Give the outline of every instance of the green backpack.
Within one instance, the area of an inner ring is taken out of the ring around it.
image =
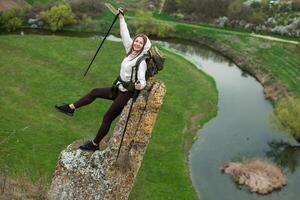
[[[137,73],[140,63],[144,60],[146,61],[147,67],[146,75],[145,76],[146,80],[147,80],[155,75],[160,71],[163,70],[164,66],[165,58],[161,53],[157,47],[155,46],[156,47],[152,47],[148,50],[147,54],[145,54],[137,60],[137,62],[135,66],[136,70],[136,79],[134,80],[137,80]]]

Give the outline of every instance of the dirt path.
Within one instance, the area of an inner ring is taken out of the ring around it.
[[[251,36],[254,37],[263,38],[269,40],[278,41],[288,43],[296,44],[300,44],[300,42],[289,40],[287,40],[283,39],[270,36],[260,35],[259,34],[251,33]]]

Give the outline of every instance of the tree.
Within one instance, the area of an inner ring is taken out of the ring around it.
[[[273,14],[270,4],[269,0],[261,0],[260,4],[261,2],[261,9],[264,13],[268,13],[268,15],[272,15]]]
[[[3,12],[0,19],[2,26],[8,31],[13,31],[22,26],[22,18],[24,14],[23,10],[19,8],[13,8],[9,10]]]
[[[298,2],[293,2],[292,5],[292,9],[293,11],[297,11],[300,12],[300,1]]]
[[[143,21],[139,20],[136,20],[132,21],[132,26],[135,31],[136,34],[141,33],[143,33],[149,36],[153,36],[162,37],[168,36],[170,33],[174,33],[175,31],[175,30],[174,26],[168,23],[156,20],[144,19]]]
[[[279,102],[276,106],[272,114],[271,115],[271,121],[275,130],[281,131],[285,131],[300,142],[300,98],[292,97],[288,97],[280,100]]]
[[[164,12],[169,13],[173,13],[180,12],[181,10],[181,4],[182,4],[180,0],[166,0],[162,9],[163,9]]]
[[[49,26],[52,31],[60,30],[64,25],[68,25],[75,24],[76,22],[75,17],[69,5],[65,4],[59,4],[61,5],[53,6],[50,10],[41,12],[41,15],[43,19]]]
[[[83,18],[83,16],[87,16],[94,17],[98,15],[104,8],[103,2],[100,0],[72,0],[70,3],[71,8],[73,12],[77,17],[79,19]]]
[[[225,15],[229,4],[229,0],[166,0],[163,10],[169,13],[173,13],[180,12],[184,13],[187,16],[193,16],[192,20],[201,19],[213,19]]]
[[[131,26],[134,30],[135,34],[142,33],[143,33],[149,36],[153,36],[164,37],[167,35],[175,32],[175,28],[174,25],[161,21],[153,19],[152,13],[150,12],[139,10],[136,14],[136,19],[139,19],[137,20],[132,20],[131,22]]]
[[[248,21],[255,25],[263,24],[266,18],[266,15],[260,10],[256,11],[253,11],[251,15],[249,17],[248,15],[247,21]]]
[[[235,18],[239,19],[242,15],[241,15],[243,8],[243,2],[240,0],[235,0],[233,1],[232,1],[228,7],[227,15],[232,19],[237,19]]]
[[[262,3],[258,2],[254,1],[256,2],[252,2],[250,6],[252,7],[250,8],[253,8],[255,10],[260,10],[261,8],[261,4]]]

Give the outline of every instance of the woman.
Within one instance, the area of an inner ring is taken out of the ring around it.
[[[146,85],[146,81],[145,76],[147,68],[145,60],[141,62],[138,68],[137,75],[137,80],[130,80],[133,79],[132,74],[136,73],[133,68],[136,64],[137,60],[150,49],[151,43],[147,36],[143,34],[137,34],[132,41],[123,14],[122,10],[118,9],[120,24],[120,32],[123,44],[125,48],[127,55],[123,60],[121,64],[120,74],[118,79],[115,85],[115,91],[114,93],[111,87],[103,88],[96,88],[92,90],[88,94],[77,101],[73,103],[69,104],[64,104],[59,106],[55,106],[58,110],[68,115],[73,116],[75,110],[81,107],[91,103],[97,98],[102,98],[106,99],[113,100],[113,102],[111,106],[105,114],[101,125],[95,138],[92,140],[80,146],[80,149],[94,151],[99,150],[99,144],[104,137],[108,132],[110,128],[112,122],[121,112],[129,100],[133,95],[132,87],[133,88],[138,91],[143,89]],[[129,82],[133,83],[131,88],[127,87]]]

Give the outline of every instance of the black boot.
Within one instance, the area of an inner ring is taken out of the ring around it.
[[[70,108],[68,104],[63,104],[61,105],[55,105],[55,108],[59,111],[70,116],[73,116],[74,115],[74,111],[76,110]]]
[[[92,141],[90,141],[80,146],[79,148],[83,150],[94,151],[99,150],[99,145],[95,146]]]

